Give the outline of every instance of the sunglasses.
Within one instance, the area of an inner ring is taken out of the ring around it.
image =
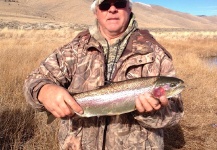
[[[112,3],[106,2],[105,1],[103,2],[99,5],[99,9],[103,11],[109,10],[112,4]],[[127,3],[127,1],[115,1],[117,2],[113,3],[114,6],[118,9],[125,8]]]

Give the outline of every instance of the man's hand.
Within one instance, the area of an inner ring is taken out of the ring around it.
[[[67,90],[62,87],[52,84],[45,84],[41,89],[38,96],[39,101],[44,105],[44,107],[56,117],[59,118],[67,116],[73,116],[74,114],[74,112],[82,114],[83,112],[82,108],[78,105],[78,104],[68,92]]]
[[[169,104],[168,100],[165,95],[159,97],[159,99],[154,98],[152,94],[150,93],[147,93],[139,95],[137,99],[136,100],[136,109],[141,113],[146,112],[150,112],[154,110],[158,110],[162,107],[160,106],[165,106]]]

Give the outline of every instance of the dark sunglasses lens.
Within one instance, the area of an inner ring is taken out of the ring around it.
[[[125,8],[127,3],[126,1],[118,1],[116,2],[115,2],[114,6],[117,8]]]
[[[108,10],[109,10],[110,6],[111,8],[111,3],[105,2],[104,2],[100,4],[99,7],[100,10],[105,10],[103,11]],[[117,8],[125,8],[127,3],[127,1],[118,1],[114,3],[114,6]]]
[[[108,10],[110,8],[111,4],[106,2],[103,2],[105,3],[101,3],[99,6],[99,9],[102,10]]]

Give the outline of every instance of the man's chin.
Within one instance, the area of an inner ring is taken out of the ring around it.
[[[108,29],[109,32],[112,33],[122,33],[124,30],[122,28],[115,26],[112,27],[111,25]]]

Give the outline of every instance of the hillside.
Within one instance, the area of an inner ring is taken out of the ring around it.
[[[0,2],[0,18],[1,22],[8,21],[34,22],[48,22],[81,24],[90,25],[94,23],[94,16],[90,9],[90,6],[93,0],[64,0],[60,1],[56,0],[49,0],[45,1],[41,0],[20,0],[17,2],[6,2],[2,0]],[[140,27],[149,28],[175,28],[198,29],[217,29],[217,16],[194,16],[189,14],[168,9],[160,6],[154,5],[148,5],[140,3],[133,3],[133,10],[139,23]]]

